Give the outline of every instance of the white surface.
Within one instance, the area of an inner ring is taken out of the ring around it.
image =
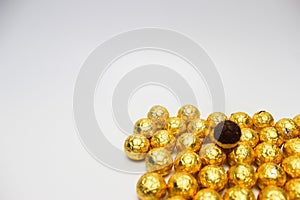
[[[214,62],[223,80],[226,96],[226,114],[243,109],[251,114],[260,109],[270,110],[277,119],[281,117],[292,117],[300,112],[299,106],[300,38],[300,1],[295,1],[214,1],[195,1],[178,3],[174,1],[46,1],[0,1],[0,89],[1,93],[0,158],[0,198],[5,200],[66,199],[78,200],[83,199],[136,199],[135,186],[138,175],[123,174],[104,167],[92,158],[81,145],[75,130],[72,109],[72,97],[75,80],[82,64],[92,50],[105,40],[118,33],[140,27],[159,27],[173,29],[189,36],[203,47]],[[136,112],[135,107],[130,105],[131,112]]]

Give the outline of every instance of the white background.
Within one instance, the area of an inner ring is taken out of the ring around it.
[[[273,113],[276,119],[283,117],[292,117],[300,112],[299,74],[300,55],[300,1],[277,1],[273,0],[259,1],[187,1],[179,3],[175,1],[78,1],[63,0],[42,1],[0,0],[0,95],[0,199],[6,200],[65,199],[79,200],[84,199],[136,199],[135,184],[139,175],[119,173],[103,166],[91,157],[82,146],[76,132],[72,109],[72,101],[74,85],[82,63],[97,46],[112,36],[121,32],[142,27],[159,27],[175,30],[190,37],[204,48],[215,64],[222,78],[226,96],[226,113],[242,110],[252,114],[258,110],[265,109]],[[130,103],[129,112],[134,113],[134,106]],[[171,112],[175,115],[174,105],[169,105]],[[138,106],[140,97],[132,101]],[[139,116],[131,114],[135,119]],[[204,118],[209,113],[203,113]]]

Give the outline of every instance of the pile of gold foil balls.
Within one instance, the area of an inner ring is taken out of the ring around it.
[[[170,117],[167,108],[160,106],[153,106],[148,113],[146,118],[138,120],[134,126],[134,134],[127,138],[124,145],[125,154],[132,160],[145,160],[147,173],[141,176],[136,185],[136,191],[140,200],[154,200],[158,199],[177,200],[191,199],[196,200],[222,199],[227,200],[252,200],[257,198],[253,190],[258,190],[257,199],[278,200],[288,200],[300,199],[300,114],[292,119],[286,118],[280,119],[275,123],[272,115],[266,111],[257,112],[251,117],[243,112],[237,112],[228,117],[223,113],[215,112],[209,115],[207,119],[201,119],[199,110],[194,105],[185,105],[179,109],[177,117]]]

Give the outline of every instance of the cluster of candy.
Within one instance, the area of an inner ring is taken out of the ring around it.
[[[256,199],[252,189],[257,187],[260,191],[257,199],[286,200],[300,199],[300,114],[292,119],[285,118],[278,120],[275,124],[273,116],[269,112],[263,111],[257,112],[251,117],[243,112],[235,112],[228,118],[224,113],[216,112],[210,114],[206,120],[200,118],[200,112],[195,106],[185,105],[179,109],[177,117],[170,117],[167,109],[161,106],[155,106],[150,109],[146,118],[138,120],[134,126],[134,134],[127,138],[124,145],[125,152],[131,160],[145,160],[147,172],[138,181],[136,187],[138,197],[142,200],[166,199],[171,200],[190,199],[199,200],[209,199],[240,200],[252,200]],[[176,149],[177,154],[174,161],[172,155]],[[163,178],[169,176],[168,182]],[[224,167],[229,165],[227,172]]]

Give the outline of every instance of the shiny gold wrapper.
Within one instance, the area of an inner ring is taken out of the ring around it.
[[[167,119],[164,125],[164,129],[168,131],[172,134],[177,137],[186,131],[186,125],[185,123],[181,118],[177,117],[171,117]]]
[[[295,123],[296,123],[299,128],[300,126],[300,114],[296,115],[293,119]]]
[[[139,199],[144,200],[159,200],[164,198],[167,192],[167,187],[166,183],[164,179],[160,174],[154,173],[145,173],[138,181],[136,187],[136,191],[139,198]]]
[[[259,165],[260,165],[267,162],[272,162],[277,164],[281,163],[281,162],[283,158],[283,154],[280,148],[276,145],[272,143],[266,142],[264,142],[257,145],[254,150],[256,159],[255,160],[258,166]]]
[[[272,185],[274,185],[280,187],[284,186],[284,185],[286,181],[286,174],[283,169],[283,168],[278,165],[274,163],[264,163],[258,167],[257,172],[258,176],[257,185],[262,189],[267,186]]]
[[[156,125],[157,130],[161,130],[163,128],[166,121],[169,117],[169,113],[167,109],[166,108],[162,106],[156,105],[157,106],[153,106],[149,111],[147,115],[147,117],[153,121]]]
[[[215,127],[216,127],[216,125],[223,121],[227,120],[227,116],[223,113],[219,112],[214,112],[212,113],[208,116],[207,121],[211,130],[212,129]]]
[[[259,131],[260,130],[266,127],[269,127],[274,125],[274,119],[273,117],[269,112],[265,111],[260,111],[256,113],[255,113],[252,118],[253,122],[253,125],[254,129]]]
[[[171,197],[176,195],[181,196],[187,199],[191,199],[197,192],[198,188],[198,184],[196,179],[191,175],[189,173],[183,172],[177,172],[171,176],[169,180],[167,185],[168,187],[169,194]]]
[[[285,155],[285,156],[296,155],[300,156],[300,138],[292,138],[294,139],[290,139],[285,142],[283,146],[283,151]]]
[[[206,143],[208,144],[204,144],[200,150],[199,154],[203,165],[222,165],[225,163],[226,159],[226,155],[222,150],[222,149],[215,144],[213,143]]]
[[[222,200],[222,198],[220,194],[214,190],[209,188],[204,188],[206,189],[202,189],[194,196],[193,200]]]
[[[187,130],[188,132],[195,133],[197,137],[201,138],[205,138],[208,135],[209,131],[209,126],[207,121],[202,119],[196,119],[192,121],[188,124]]]
[[[125,141],[124,146],[124,150],[126,154],[130,159],[135,160],[141,160],[145,159],[146,155],[150,148],[150,143],[148,139],[145,136],[141,135],[130,135]]]
[[[156,126],[154,122],[150,119],[146,118],[143,118],[137,121],[136,122],[134,126],[134,134],[138,134],[146,136],[147,138],[151,138],[152,136],[156,131]]]
[[[180,152],[184,150],[189,150],[187,149],[194,151],[194,152],[198,152],[202,145],[200,138],[199,138],[193,133],[185,133],[183,134],[177,138],[176,144],[176,148],[178,152]]]
[[[231,115],[229,119],[230,120],[234,122],[239,125],[239,126],[241,129],[244,128],[251,128],[253,126],[253,122],[251,117],[246,113],[242,112],[238,112],[231,114]]]
[[[167,198],[167,200],[186,200],[186,199],[180,196],[175,196]]]
[[[286,158],[282,161],[282,165],[281,165],[286,173],[291,177],[294,178],[300,178],[300,156],[297,155],[293,155]]]
[[[289,200],[289,198],[285,190],[279,187],[275,186],[268,186],[261,190],[258,196],[258,200]]]
[[[234,165],[241,163],[246,163],[250,164],[254,162],[255,158],[255,153],[251,146],[249,144],[245,143],[240,143],[228,156],[228,161],[231,166]]]
[[[214,190],[219,191],[223,189],[227,183],[228,179],[227,180],[227,175],[223,167],[219,166],[212,165],[208,165],[203,168],[200,171],[198,175],[198,181],[202,187],[214,189]]]
[[[240,186],[235,186],[226,190],[223,197],[223,200],[256,200],[256,198],[254,194],[251,189],[242,187]]]
[[[199,118],[200,118],[200,111],[195,106],[191,105],[188,104],[183,106],[179,109],[177,117],[181,118],[182,119],[187,123],[188,123],[193,120]]]
[[[172,152],[174,148],[176,143],[176,139],[174,135],[165,130],[160,130],[156,132],[151,139],[150,142],[152,148],[158,148],[163,147],[169,151]]]
[[[275,125],[275,128],[280,132],[283,134],[285,139],[290,139],[295,138],[300,136],[300,132],[298,127],[296,123],[296,122],[291,119],[286,118],[282,118],[284,119],[280,119]]]
[[[259,141],[259,137],[257,131],[254,130],[250,128],[242,128],[241,131],[242,134],[241,135],[240,142],[246,142],[253,148],[257,145]]]
[[[193,174],[197,173],[200,169],[201,167],[201,163],[200,156],[196,153],[195,152],[190,150],[186,150],[178,154],[175,159],[174,164],[174,168],[176,172],[179,171],[187,172],[188,173]]]
[[[146,166],[147,172],[155,172],[160,174],[163,176],[165,176],[169,174],[171,170],[173,165],[173,161],[172,156],[170,152],[164,148],[156,148],[149,151],[145,159]]]
[[[229,168],[228,173],[229,184],[232,186],[238,185],[242,187],[251,188],[255,185],[257,180],[257,176],[256,172],[252,166],[248,164],[238,164]]]
[[[292,179],[288,181],[285,185],[285,189],[290,199],[291,200],[299,200],[300,198],[300,179],[298,178],[296,179]]]
[[[261,130],[259,134],[261,143],[262,142],[270,142],[280,147],[283,144],[284,140],[284,135],[280,132],[274,127],[266,127]]]

